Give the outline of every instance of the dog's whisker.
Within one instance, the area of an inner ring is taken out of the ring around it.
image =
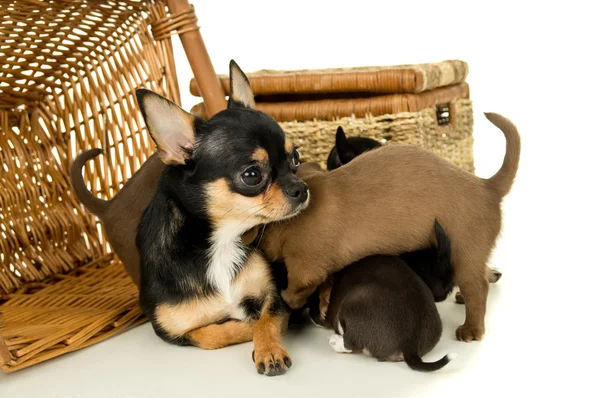
[[[231,211],[235,209],[235,207],[232,207],[219,218],[218,222],[222,221]],[[264,205],[261,203],[254,205],[249,207],[243,211],[246,212],[250,210],[255,207]]]
[[[220,222],[221,221],[235,208],[233,207],[232,207],[220,217],[218,221]]]
[[[264,233],[266,228],[266,224],[262,224],[262,226],[259,235],[258,240],[256,245],[259,246],[261,242],[264,235]]]
[[[266,207],[267,206],[263,206],[252,213],[250,214],[245,218],[237,225],[238,227],[245,223],[249,218],[255,215],[259,212],[265,209]],[[249,208],[256,207],[254,206],[253,206]]]

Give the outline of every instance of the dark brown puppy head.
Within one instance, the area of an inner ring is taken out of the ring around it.
[[[327,160],[327,169],[330,171],[340,167],[343,165],[348,163],[361,154],[370,150],[381,147],[381,143],[366,137],[347,137],[341,126],[339,126],[336,133],[336,140],[334,148],[332,148]]]
[[[179,200],[178,205],[192,215],[207,216],[215,227],[226,223],[240,227],[242,231],[255,225],[294,216],[308,205],[308,187],[293,174],[299,164],[299,155],[293,143],[287,139],[277,122],[267,115],[254,109],[254,100],[248,79],[233,60],[230,64],[230,76],[231,94],[227,109],[217,114],[208,121],[195,117],[170,101],[151,91],[142,89],[137,91],[137,99],[149,131],[158,148],[158,152],[162,160],[167,166],[162,180],[163,187]]]

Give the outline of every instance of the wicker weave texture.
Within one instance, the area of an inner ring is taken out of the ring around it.
[[[255,96],[278,94],[335,93],[365,92],[377,94],[396,93],[417,93],[464,82],[468,73],[468,64],[458,60],[450,60],[437,63],[381,67],[364,67],[317,70],[284,71],[264,70],[247,74]],[[229,95],[229,81],[227,76],[220,76],[223,88]],[[190,84],[190,90],[193,95],[201,96],[193,79]]]
[[[146,321],[138,305],[138,291],[125,271],[121,263],[114,259],[114,254],[109,254],[99,260],[79,268],[69,275],[58,277],[58,282],[31,284],[11,295],[11,299],[1,307],[3,322],[2,335],[12,358],[5,364],[0,367],[4,372],[13,372],[66,353],[83,348]]]
[[[84,176],[92,192],[101,198],[111,198],[155,149],[146,131],[135,98],[135,88],[148,87],[179,103],[179,94],[169,33],[168,16],[165,3],[158,1],[119,0],[110,2],[78,0],[42,1],[35,0],[0,1],[0,56],[3,60],[0,72],[0,173],[0,289],[0,369],[10,372],[100,341],[144,320],[137,305],[137,290],[120,263],[113,258],[98,220],[83,208],[71,192],[68,171],[74,157],[85,149],[103,147],[107,154],[86,165]],[[150,31],[158,31],[163,40],[155,40]]]
[[[447,159],[456,165],[470,172],[474,172],[473,151],[473,127],[472,104],[469,99],[458,99],[451,104],[451,111],[453,115],[453,123],[441,126],[437,123],[436,112],[432,107],[416,112],[405,112],[394,114],[386,114],[378,116],[367,115],[363,117],[345,117],[335,120],[322,120],[281,122],[282,129],[299,145],[303,161],[317,161],[325,168],[328,154],[335,143],[335,133],[338,126],[342,126],[347,136],[359,136],[372,138],[384,144],[407,144],[418,145]]]
[[[135,88],[145,86],[178,100],[177,83],[165,76],[173,75],[170,42],[155,42],[150,34],[145,4],[137,1],[95,2],[65,1],[41,2],[14,1],[0,3],[0,18],[11,23],[2,23],[0,57],[10,60],[0,69],[0,163],[3,167],[0,182],[6,189],[0,190],[0,247],[2,260],[0,266],[0,292],[8,293],[28,282],[41,281],[57,273],[64,273],[106,253],[108,248],[98,223],[79,203],[70,192],[68,169],[74,157],[83,150],[95,147],[105,148],[110,155],[96,160],[85,172],[93,193],[109,199],[155,149],[144,128],[134,95]],[[155,19],[166,12],[164,7],[152,7]]]

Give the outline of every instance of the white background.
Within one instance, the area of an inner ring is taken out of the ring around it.
[[[475,111],[475,151],[477,174],[484,178],[496,173],[505,152],[502,134],[488,123],[481,112],[494,110],[514,120],[522,134],[521,166],[514,189],[504,201],[505,228],[490,264],[505,272],[501,282],[490,290],[485,342],[467,344],[454,340],[454,329],[464,320],[464,308],[449,299],[439,307],[446,328],[441,342],[425,360],[433,360],[450,351],[461,355],[442,371],[426,375],[409,370],[405,364],[380,363],[359,355],[336,355],[327,344],[328,331],[309,328],[287,332],[284,340],[294,361],[293,369],[283,377],[271,379],[255,375],[248,344],[212,352],[168,346],[155,337],[148,324],[103,343],[11,375],[0,374],[0,397],[51,397],[302,396],[360,396],[490,396],[556,393],[582,397],[598,394],[596,382],[598,367],[597,291],[599,272],[598,161],[600,94],[598,53],[600,36],[598,2],[468,1],[313,1],[291,2],[247,1],[194,1],[208,51],[218,73],[226,73],[229,60],[233,57],[244,70],[318,68],[432,62],[453,58],[469,62],[471,94]],[[195,104],[187,89],[191,75],[178,39],[174,39],[185,108]]]

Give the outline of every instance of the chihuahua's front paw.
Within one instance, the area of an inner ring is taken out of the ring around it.
[[[464,342],[479,341],[483,340],[484,332],[484,327],[478,327],[463,325],[456,329],[456,335],[457,339]]]
[[[289,355],[285,349],[281,344],[274,344],[267,347],[257,348],[253,351],[252,356],[254,362],[258,373],[267,375],[268,376],[275,376],[285,374],[292,365],[292,362]]]

